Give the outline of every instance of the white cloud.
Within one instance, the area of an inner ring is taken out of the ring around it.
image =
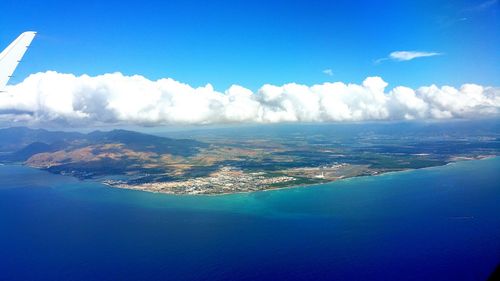
[[[140,76],[125,76],[119,73],[106,74],[92,77],[86,75],[78,76],[50,71],[31,75],[22,82],[7,88],[8,92],[0,94],[0,121],[9,123],[86,125],[107,124],[133,124],[148,125],[237,123],[311,122],[422,119],[494,117],[500,116],[500,89],[472,84],[466,84],[458,89],[448,86],[438,87],[434,85],[413,89],[405,87],[397,87],[386,92],[387,83],[379,77],[367,77],[361,85],[340,82],[320,84],[309,86],[292,83],[280,86],[265,84],[256,93],[235,84],[223,92],[216,91],[210,84],[196,88],[169,78],[152,81]]]
[[[422,57],[427,57],[441,55],[441,53],[433,52],[410,51],[409,51],[397,51],[390,53],[389,57],[394,60],[401,61],[406,61]]]
[[[498,4],[498,0],[489,0],[484,2],[483,2],[473,8],[473,10],[484,10],[489,8],[493,6]]]
[[[332,69],[326,69],[322,71],[325,75],[332,76],[333,76],[333,73]]]
[[[416,58],[426,57],[437,56],[442,55],[442,53],[434,52],[412,51],[395,51],[390,53],[388,57],[386,57],[375,60],[375,63],[379,63],[384,61],[386,60],[403,61],[407,61],[412,60]]]

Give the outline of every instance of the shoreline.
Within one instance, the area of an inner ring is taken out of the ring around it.
[[[24,167],[40,171],[44,171],[51,174],[70,177],[81,181],[94,182],[110,188],[152,193],[153,194],[160,194],[178,196],[226,196],[234,194],[248,194],[260,192],[275,191],[291,189],[313,187],[340,181],[351,180],[357,178],[365,178],[380,176],[385,176],[398,173],[420,170],[431,169],[442,167],[468,161],[475,161],[492,159],[500,157],[500,155],[484,155],[476,158],[458,159],[449,162],[443,165],[432,166],[419,168],[412,168],[395,171],[391,171],[383,172],[371,175],[363,175],[341,178],[336,180],[326,181],[322,183],[305,184],[297,185],[293,185],[282,187],[276,187],[258,190],[217,193],[180,193],[166,192],[152,191],[144,189],[132,188],[117,186],[94,179],[82,179],[74,176],[55,173],[50,172],[41,168],[33,167],[20,163],[8,163],[10,164],[0,163],[0,166],[17,166]]]
[[[394,171],[382,172],[377,174],[371,175],[364,175],[341,178],[336,180],[328,181],[321,183],[308,184],[298,185],[294,185],[283,187],[278,187],[259,190],[248,191],[244,191],[221,193],[212,193],[214,194],[206,193],[195,194],[187,193],[183,193],[163,192],[140,189],[122,187],[104,183],[100,183],[110,188],[114,188],[127,190],[131,190],[150,193],[155,194],[160,194],[178,196],[226,196],[236,194],[248,194],[262,192],[283,190],[301,188],[305,188],[328,184],[335,182],[347,180],[351,180],[357,178],[365,178],[381,176],[388,175],[405,172],[420,170],[431,169],[439,167],[443,167],[454,164],[468,161],[493,159],[499,157],[499,155],[487,155],[485,156],[476,158],[458,159],[442,165],[425,167],[421,168],[413,168],[405,169],[398,171]]]

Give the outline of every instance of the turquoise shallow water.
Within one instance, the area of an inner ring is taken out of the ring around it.
[[[484,280],[500,260],[500,158],[484,160],[462,162],[440,167],[345,180],[323,185],[263,192],[217,196],[176,196],[110,188],[100,184],[52,174],[20,166],[0,166],[0,279],[5,280],[135,280],[139,279],[174,280],[420,280]]]

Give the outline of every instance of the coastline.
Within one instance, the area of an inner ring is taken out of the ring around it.
[[[385,176],[418,170],[423,170],[436,168],[456,164],[461,162],[485,160],[500,157],[499,155],[487,155],[483,156],[479,156],[476,158],[463,158],[452,161],[443,165],[425,167],[421,168],[415,168],[405,169],[397,171],[391,171],[383,172],[371,175],[363,175],[341,178],[336,180],[326,181],[322,183],[307,184],[297,185],[293,185],[282,187],[276,187],[263,189],[259,190],[243,191],[220,193],[180,193],[168,192],[154,191],[143,189],[133,188],[129,188],[121,186],[114,186],[114,185],[101,182],[100,183],[108,187],[128,190],[132,190],[151,193],[156,194],[161,194],[179,196],[224,196],[236,194],[248,194],[252,193],[274,191],[291,189],[312,187],[331,183],[341,181],[350,180],[358,178],[365,178],[381,176]]]
[[[19,166],[45,172],[56,175],[65,176],[76,179],[79,181],[85,181],[94,182],[110,188],[122,189],[127,190],[132,190],[157,194],[161,194],[179,196],[225,196],[235,194],[247,194],[260,192],[275,191],[318,186],[339,181],[351,180],[357,178],[365,178],[380,176],[386,176],[406,172],[418,170],[432,169],[446,166],[468,161],[474,161],[492,159],[500,157],[500,155],[482,155],[475,158],[463,158],[454,160],[443,165],[432,166],[419,168],[413,168],[394,171],[381,172],[376,174],[368,175],[362,175],[346,177],[320,183],[304,184],[293,185],[281,187],[275,187],[257,190],[216,193],[185,193],[165,192],[136,188],[130,188],[114,185],[95,179],[84,179],[69,175],[60,174],[56,173],[52,173],[44,169],[35,167],[28,166],[23,163],[8,163],[10,164],[0,163],[0,167],[11,166]]]

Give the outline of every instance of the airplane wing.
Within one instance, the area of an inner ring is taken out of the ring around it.
[[[8,46],[5,50],[0,53],[0,91],[4,90],[7,83],[9,79],[12,75],[15,69],[21,60],[27,49],[31,43],[37,32],[28,31],[23,33]]]

